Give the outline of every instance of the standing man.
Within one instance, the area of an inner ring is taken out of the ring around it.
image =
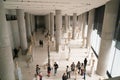
[[[56,75],[58,67],[58,65],[55,61],[54,66],[54,75]]]
[[[67,66],[66,70],[67,76],[67,78],[70,78],[71,77],[70,74],[71,71],[68,65]]]

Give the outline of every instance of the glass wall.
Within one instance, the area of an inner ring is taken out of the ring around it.
[[[104,15],[105,5],[102,6],[95,9],[94,21],[94,25],[91,37],[92,37],[91,42],[91,44],[93,48],[97,55],[98,57],[99,51],[101,40],[101,36],[103,21]]]

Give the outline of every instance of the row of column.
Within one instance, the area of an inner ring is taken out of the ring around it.
[[[15,80],[14,69],[13,57],[12,53],[12,49],[16,48],[21,47],[24,52],[28,47],[27,36],[29,39],[31,35],[35,28],[34,23],[33,15],[26,14],[26,26],[25,24],[24,11],[19,9],[17,10],[16,10],[17,20],[9,21],[10,23],[9,25],[7,20],[6,22],[6,11],[4,7],[3,0],[0,0],[0,12],[1,10],[0,15],[0,65],[1,63],[0,68],[0,80]],[[11,28],[11,30],[7,30],[9,29]],[[13,45],[12,47],[10,46]]]
[[[112,43],[113,35],[115,28],[115,24],[117,17],[118,10],[119,0],[113,0],[109,2],[108,2],[105,7],[105,12],[104,16],[103,25],[101,39],[100,51],[99,54],[97,68],[96,73],[100,75],[105,75],[107,70],[108,60],[109,62],[110,48]],[[82,31],[83,47],[84,46],[88,48],[92,47],[91,46],[90,39],[91,41],[91,35],[94,23],[94,15],[95,11],[94,9],[89,11],[88,20],[88,26],[86,26],[87,24],[87,13],[82,14],[78,16],[78,20],[79,26],[80,31]],[[56,25],[56,45],[57,51],[59,51],[59,47],[60,43],[61,35],[62,21],[62,17],[61,12],[62,11],[58,10],[56,12],[56,19],[55,17]],[[75,12],[73,15],[73,25],[72,30],[73,30],[72,34],[72,38],[75,39],[75,31],[77,19],[77,15]],[[67,15],[65,15],[65,32],[67,31],[68,27],[68,22],[69,20]],[[87,36],[85,36],[85,28],[88,27],[87,32]],[[86,40],[86,44],[85,46],[85,42]]]

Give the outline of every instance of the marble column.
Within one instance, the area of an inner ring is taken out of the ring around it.
[[[9,34],[8,32],[10,40],[11,48],[14,49],[14,44],[13,39],[12,30],[11,21],[13,20],[7,20],[7,22],[6,27],[7,25],[8,29]],[[5,11],[7,12],[4,13],[9,14],[10,14],[10,10],[6,9]]]
[[[98,61],[96,73],[99,75],[104,76],[106,75],[106,73],[108,65],[110,53],[112,42],[114,35],[114,34],[116,23],[118,12],[119,2],[120,0],[113,0],[109,1],[107,4],[106,2],[105,9],[104,17],[102,30],[101,39],[100,50],[98,58]]]
[[[30,23],[31,27],[30,25],[31,29],[31,33],[33,33],[35,29],[35,24],[34,19],[34,15],[30,14],[29,13],[30,17]]]
[[[75,32],[77,20],[77,14],[75,13],[73,13],[73,22],[72,35],[72,39],[75,39]]]
[[[80,15],[79,14],[78,19],[79,31],[81,31],[82,21],[82,16]]]
[[[35,17],[36,16],[32,15],[32,19],[33,25],[33,33],[35,30]]]
[[[82,26],[82,38],[83,40],[82,47],[85,47],[85,39],[86,41],[85,37],[85,33],[86,23],[87,17],[87,13],[85,13],[83,14],[82,15],[83,20],[82,23],[83,21]]]
[[[26,32],[25,22],[24,15],[24,11],[20,9],[17,9],[16,12],[18,21],[18,25],[20,34],[20,44],[23,51],[27,49],[28,47],[27,41]]]
[[[13,43],[15,48],[19,48],[20,46],[20,37],[19,33],[18,24],[17,20],[11,20],[10,23],[11,27],[12,31],[11,29],[13,38]],[[13,10],[9,10],[9,13],[12,15],[16,15],[16,10],[15,9]]]
[[[47,29],[47,15],[45,15],[45,29]]]
[[[45,24],[47,32],[49,32],[50,35],[50,14],[47,14],[45,17]]]
[[[69,15],[65,14],[65,34],[68,30],[68,16]]]
[[[56,10],[56,20],[55,18],[56,22],[56,51],[59,52],[59,47],[61,43],[61,35],[62,23],[62,19],[61,10]]]
[[[50,13],[50,30],[51,32],[50,33],[53,38],[54,36],[54,14],[52,13]]]
[[[70,31],[70,16],[68,16],[68,28]]]
[[[25,20],[26,24],[26,28],[27,36],[30,40],[31,36],[31,32],[30,21],[30,16],[27,12],[25,15],[26,22]]]
[[[20,46],[20,36],[18,24],[17,20],[13,20],[15,21],[11,21],[12,33],[13,37],[14,47],[19,48]]]
[[[48,29],[49,35],[50,33],[50,12],[47,16],[47,19]]]
[[[93,9],[89,11],[88,21],[88,25],[87,38],[87,43],[86,41],[87,48],[90,48],[91,46],[90,42],[91,40],[91,35],[92,31],[94,24],[93,26],[94,22],[94,14],[95,10]]]
[[[82,40],[83,38],[83,33],[82,35],[83,31],[83,25],[84,19],[83,14],[79,15],[81,16],[80,23],[81,28],[80,26],[81,33],[80,33]]]
[[[4,7],[3,0],[0,0],[0,79],[3,80],[15,80],[14,69],[13,59],[11,47],[10,42],[8,30],[8,27],[6,25],[6,20],[5,11]]]
[[[77,37],[79,38],[81,34],[81,25],[82,23],[81,22],[82,18],[81,20],[81,15],[79,15],[78,18],[78,36]]]

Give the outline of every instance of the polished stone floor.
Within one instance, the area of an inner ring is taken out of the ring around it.
[[[93,52],[85,48],[81,48],[82,42],[81,38],[80,38],[73,40],[69,40],[71,41],[67,44],[69,45],[64,45],[64,40],[65,42],[64,38],[60,41],[62,41],[62,44],[61,44],[59,53],[58,54],[55,50],[55,48],[52,44],[52,46],[50,46],[50,55],[51,65],[53,65],[55,61],[56,62],[57,62],[59,66],[58,71],[55,77],[53,73],[54,72],[52,69],[51,73],[52,72],[50,77],[47,77],[47,72],[45,64],[46,65],[48,61],[48,53],[47,46],[48,46],[47,42],[42,33],[40,33],[40,31],[36,33],[35,44],[35,46],[33,48],[33,60],[30,64],[29,67],[27,66],[26,59],[27,56],[25,55],[21,55],[21,53],[19,53],[19,58],[15,59],[16,60],[17,60],[22,71],[23,80],[32,80],[35,73],[35,70],[36,64],[39,64],[41,69],[41,71],[43,75],[43,80],[62,80],[62,78],[61,78],[66,69],[67,64],[68,65],[71,65],[72,62],[75,62],[76,65],[79,60],[82,63],[83,62],[85,57],[87,57],[88,61],[88,63],[86,73],[86,80],[102,80],[99,78],[101,77],[96,74],[95,73],[97,60],[95,56],[94,57],[94,54],[92,58],[90,57],[92,55],[87,53],[91,53]],[[90,60],[93,59],[95,60],[95,62],[94,67],[92,71],[92,75],[90,77],[90,72],[92,64]],[[44,40],[44,44],[43,47],[39,46],[39,42],[40,38],[42,40]],[[73,73],[71,73],[71,78],[67,80],[74,80],[75,76],[75,74]],[[79,75],[77,76],[77,80],[83,80],[83,76]],[[71,51],[70,50],[70,54],[68,54],[69,52],[69,48],[67,47],[70,47]],[[68,61],[68,56],[70,56],[69,59]]]

